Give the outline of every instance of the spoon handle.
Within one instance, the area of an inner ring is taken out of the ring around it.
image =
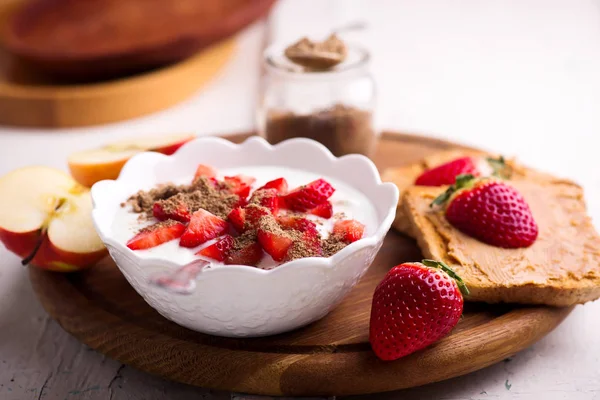
[[[202,270],[210,264],[210,263],[204,260],[196,260],[181,267],[176,270],[158,274],[150,278],[150,283],[174,293],[188,295],[193,293],[196,286],[196,278]]]

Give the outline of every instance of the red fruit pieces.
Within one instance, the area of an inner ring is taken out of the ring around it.
[[[323,179],[317,179],[317,180],[296,189],[282,197],[284,200],[285,207],[297,211],[307,211],[312,209],[327,201],[336,190],[327,182]]]
[[[464,233],[490,245],[503,248],[519,248],[528,247],[534,243],[538,235],[538,228],[528,204],[524,197],[513,187],[503,182],[491,179],[481,181],[470,189],[465,189],[457,192],[447,206],[445,213],[447,220],[455,227]]]
[[[239,249],[235,249],[227,256],[225,260],[225,264],[231,265],[233,264],[237,265],[241,265],[256,266],[261,260],[263,256],[263,251],[261,245],[257,242],[253,242]]]
[[[333,207],[330,201],[327,201],[323,203],[312,209],[308,211],[311,214],[327,219],[331,218],[333,214]]]
[[[292,229],[297,230],[301,232],[311,231],[312,232],[317,233],[317,228],[315,223],[305,218],[285,215],[280,215],[277,219],[278,224],[284,229]]]
[[[273,215],[277,214],[279,207],[279,199],[278,192],[274,189],[260,189],[255,191],[252,195],[248,204],[252,204],[264,207],[270,210]]]
[[[269,210],[263,207],[254,205],[250,205],[245,208],[245,215],[246,227],[256,227],[261,217],[269,215]]]
[[[190,222],[187,228],[181,237],[180,242],[180,246],[185,247],[194,247],[206,242],[219,236],[226,232],[229,226],[226,221],[218,217],[203,209],[201,209],[192,214]]]
[[[258,241],[266,253],[267,252],[275,261],[282,261],[286,258],[289,248],[293,245],[293,240],[280,232],[270,232],[259,228],[257,235]]]
[[[184,224],[173,221],[165,221],[150,226],[143,229],[125,244],[132,250],[140,250],[147,249],[158,246],[169,241],[179,238],[184,232],[186,228]]]
[[[160,200],[153,205],[153,213],[154,217],[160,221],[162,221],[170,219],[185,223],[189,222],[191,216],[188,208],[186,204],[182,202],[180,202],[175,205],[173,205],[171,201]]]
[[[334,225],[332,233],[340,238],[344,241],[350,243],[354,242],[362,238],[364,233],[365,225],[355,220],[340,220],[342,221],[337,221]]]
[[[231,235],[226,235],[220,239],[216,242],[202,249],[195,254],[217,260],[218,261],[224,261],[228,256],[232,249],[234,245],[234,239]]]
[[[243,175],[238,175],[234,176],[227,176],[223,179],[226,185],[228,190],[232,193],[236,194],[242,198],[246,198],[250,195],[251,185],[255,182],[255,178]]]
[[[369,337],[372,348],[377,356],[383,360],[394,360],[426,347],[447,335],[458,322],[462,313],[464,300],[456,282],[445,272],[439,269],[427,267],[420,263],[407,263],[393,267],[377,287],[373,296]]]
[[[416,179],[415,184],[422,186],[438,186],[454,184],[457,175],[468,174],[475,176],[481,175],[475,159],[471,157],[463,157],[438,166],[424,172]]]
[[[198,178],[203,177],[210,179],[211,178],[215,178],[217,174],[217,171],[212,167],[202,164],[199,164],[195,173],[193,181],[197,180]]]
[[[239,207],[235,208],[229,213],[228,218],[229,221],[236,230],[241,233],[245,230],[246,212],[244,208]]]
[[[288,190],[288,184],[285,178],[278,178],[276,179],[268,182],[263,186],[256,190],[270,189],[274,189],[280,194],[285,194]]]
[[[310,256],[323,256],[323,250],[322,245],[319,234],[316,230],[308,230],[303,232],[303,234],[300,240],[303,246],[306,248],[307,254],[310,254]]]

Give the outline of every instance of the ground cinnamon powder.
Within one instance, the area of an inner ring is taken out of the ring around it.
[[[377,135],[373,127],[373,121],[372,114],[368,111],[354,107],[341,104],[337,104],[329,108],[315,111],[309,114],[298,114],[291,112],[284,112],[272,111],[266,116],[265,137],[270,143],[275,144],[290,138],[301,137],[312,139],[324,145],[336,156],[355,153],[369,156],[374,151],[377,141]]]
[[[140,191],[129,198],[126,203],[131,205],[133,212],[138,213],[147,218],[152,217],[154,204],[158,202],[162,205],[165,211],[173,211],[183,204],[191,214],[201,208],[209,212],[222,218],[226,218],[229,213],[239,202],[240,198],[236,195],[220,189],[216,184],[206,178],[202,177],[193,182],[191,185],[175,185],[171,183],[161,185],[148,191]]]

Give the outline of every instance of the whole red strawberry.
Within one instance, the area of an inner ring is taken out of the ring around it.
[[[370,343],[377,357],[387,361],[397,359],[424,348],[446,336],[458,322],[463,311],[463,293],[468,296],[468,290],[460,278],[444,263],[424,259],[422,263],[406,263],[394,266],[376,288],[373,298],[370,323]]]
[[[495,175],[504,178],[510,178],[510,171],[502,156],[497,159],[491,158],[469,157],[462,157],[443,164],[431,169],[425,171],[416,179],[415,184],[422,186],[435,186],[450,185],[454,183],[457,176],[469,174],[477,177]]]
[[[490,245],[503,248],[522,248],[531,246],[535,241],[538,235],[538,227],[527,202],[523,196],[513,187],[504,182],[493,179],[475,179],[471,176],[467,175],[458,177],[455,184],[435,200],[433,204],[440,204],[447,201],[445,216],[449,223],[464,233]]]

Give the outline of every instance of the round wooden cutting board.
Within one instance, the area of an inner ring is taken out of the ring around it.
[[[421,253],[413,240],[391,231],[380,252],[368,272],[341,305],[323,319],[297,331],[265,338],[245,339],[221,338],[198,333],[179,326],[161,317],[132,289],[112,261],[107,259],[89,271],[72,274],[58,274],[30,268],[30,276],[34,289],[45,309],[64,329],[89,346],[104,354],[141,370],[177,381],[208,388],[256,394],[297,396],[362,394],[394,390],[421,385],[469,373],[500,361],[531,345],[555,328],[572,309],[476,304],[466,304],[464,317],[450,335],[428,348],[393,362],[382,362],[371,352],[368,340],[368,330],[372,293],[377,284],[391,267],[405,261],[421,260]],[[379,168],[408,164],[436,151],[457,147],[449,143],[415,136],[384,134],[374,159]],[[240,141],[246,136],[238,135],[231,140]]]

